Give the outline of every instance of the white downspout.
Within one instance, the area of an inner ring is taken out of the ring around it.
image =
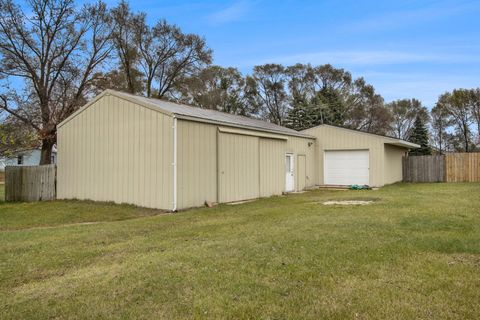
[[[177,119],[175,115],[173,117],[173,165],[172,163],[173,169],[173,206],[172,210],[173,212],[177,211]]]

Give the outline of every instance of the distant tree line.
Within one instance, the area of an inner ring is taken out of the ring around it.
[[[0,0],[0,154],[34,145],[42,147],[41,163],[50,163],[52,146],[56,143],[56,126],[98,93],[108,88],[131,93],[190,104],[194,106],[262,119],[300,131],[321,124],[333,124],[369,132],[388,135],[415,142],[423,146],[413,154],[428,154],[432,152],[464,151],[469,152],[480,149],[480,89],[460,89],[442,94],[431,112],[416,99],[403,99],[388,103],[362,78],[354,79],[348,71],[328,65],[297,64],[290,66],[267,64],[255,66],[250,74],[242,75],[237,68],[212,65],[212,51],[200,35],[184,33],[179,27],[162,19],[152,25],[147,23],[146,13],[132,11],[128,3],[122,0],[112,9],[101,1],[77,7],[73,0],[30,0],[26,9],[11,0]]]

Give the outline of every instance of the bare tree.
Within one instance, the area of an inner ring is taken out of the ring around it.
[[[412,130],[416,117],[420,116],[425,123],[427,123],[429,119],[428,110],[424,107],[422,105],[420,101],[416,99],[400,99],[387,104],[387,108],[390,109],[392,116],[392,130],[391,134],[400,139],[408,140]]]
[[[352,91],[347,100],[349,101],[348,116],[345,125],[351,128],[373,133],[382,134],[386,134],[390,131],[390,127],[392,120],[392,115],[389,109],[385,107],[383,97],[376,93],[374,87],[371,85],[367,84],[363,78],[357,78],[352,85]]]
[[[285,69],[285,73],[287,78],[288,83],[288,87],[292,101],[292,105],[294,106],[298,104],[305,104],[310,103],[315,96],[318,89],[315,87],[316,81],[314,69],[310,64],[302,64],[298,63]]]
[[[333,89],[337,91],[344,97],[349,96],[350,87],[352,83],[352,78],[351,74],[343,69],[338,69],[329,64],[326,64],[313,68],[313,72],[315,77],[315,81],[316,91],[320,91],[322,89]]]
[[[85,91],[92,80],[92,75],[108,57],[111,49],[109,38],[110,32],[107,19],[107,12],[105,4],[101,2],[85,6],[77,12],[73,0],[30,0],[28,14],[10,0],[0,0],[0,74],[6,77],[20,79],[26,89],[23,99],[9,99],[9,95],[3,93],[0,108],[33,128],[42,142],[41,164],[48,164],[51,160],[51,150],[56,141],[56,125],[67,117],[84,102]],[[17,103],[21,100],[29,103]]]
[[[178,51],[178,39],[181,38],[181,32],[179,28],[169,24],[164,20],[158,22],[152,29],[147,25],[143,25],[143,28],[138,28],[136,33],[135,42],[139,52],[139,63],[146,80],[146,94],[149,98],[152,94],[152,88],[153,82],[157,74],[159,68],[160,68],[174,58]]]
[[[472,89],[471,92],[471,108],[472,116],[476,124],[476,129],[477,139],[476,143],[480,148],[480,88],[476,88],[478,89]]]
[[[282,125],[287,118],[289,106],[288,101],[289,99],[286,90],[286,82],[285,69],[282,65],[276,64],[265,64],[267,65],[255,66],[254,69],[253,75],[246,78],[246,93],[248,102],[252,108],[260,111],[260,116],[276,124]]]
[[[366,83],[363,78],[352,80],[351,74],[343,69],[338,69],[328,64],[315,67],[310,65],[298,64],[286,68],[286,74],[288,78],[288,86],[291,96],[292,111],[302,116],[305,121],[300,121],[300,127],[309,126],[330,122],[365,131],[385,134],[389,131],[391,116],[389,110],[385,108],[383,98],[375,92],[374,87]],[[294,115],[290,115],[290,122],[295,122]]]
[[[124,73],[128,92],[134,94],[141,91],[141,87],[139,85],[140,79],[139,81],[140,74],[137,69],[137,66],[139,62],[139,49],[137,46],[137,35],[148,28],[145,21],[145,13],[141,13],[137,14],[132,12],[129,5],[125,0],[121,0],[117,6],[111,10],[111,21],[112,37],[115,49],[116,55],[120,63],[121,69]]]
[[[184,34],[176,27],[169,31],[165,26],[164,28],[158,28],[156,37],[158,37],[160,42],[167,42],[169,50],[159,53],[156,58],[158,65],[154,78],[156,82],[158,90],[155,95],[160,98],[164,97],[172,93],[178,80],[189,76],[197,72],[212,62],[212,51],[207,47],[205,39],[195,34]]]
[[[449,136],[447,130],[452,124],[451,118],[447,111],[442,104],[436,104],[434,108],[432,108],[431,113],[432,142],[440,154],[442,154],[448,150],[448,144]]]
[[[212,109],[224,112],[249,116],[253,115],[257,110],[248,108],[243,92],[245,84],[245,80],[237,69],[233,68],[225,68],[218,66],[209,66],[195,74],[179,81],[176,90],[178,90],[180,95],[180,101],[194,105],[206,109]]]
[[[471,142],[471,131],[470,126],[472,122],[472,117],[471,106],[472,100],[470,91],[465,89],[456,89],[451,92],[447,92],[441,95],[438,100],[437,105],[445,109],[445,110],[452,119],[453,123],[455,124],[457,133],[461,136],[463,147],[465,152],[470,152],[471,150],[470,146]]]
[[[343,69],[334,68],[331,64],[327,64],[314,67],[308,64],[296,64],[285,69],[285,72],[288,77],[288,85],[292,95],[294,98],[300,95],[302,95],[304,99],[311,100],[315,98],[322,90],[335,90],[346,103],[351,92],[353,83],[351,74]]]

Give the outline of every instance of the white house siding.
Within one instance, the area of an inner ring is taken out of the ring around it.
[[[41,150],[36,149],[32,150],[24,151],[7,158],[0,158],[0,170],[4,170],[6,166],[19,166],[18,162],[18,156],[23,154],[23,161],[20,166],[34,166],[39,165],[40,162]],[[56,159],[57,155],[55,151],[52,154],[52,163],[56,163]]]

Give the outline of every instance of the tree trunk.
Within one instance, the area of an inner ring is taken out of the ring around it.
[[[469,150],[469,147],[468,134],[465,130],[464,137],[465,149],[465,153],[466,151],[468,154]]]
[[[52,138],[46,138],[42,140],[41,154],[40,161],[40,165],[42,165],[51,164],[52,154],[52,150],[55,143],[55,140]]]
[[[151,92],[152,80],[149,76],[147,79],[146,87],[147,97],[150,98],[151,96]]]
[[[469,145],[468,132],[469,128],[466,122],[462,122],[461,125],[461,129],[463,129],[461,132],[463,135],[465,151],[467,154],[470,150],[469,149]]]
[[[131,74],[131,72],[127,72],[127,84],[129,93],[134,94],[135,94],[135,90],[132,77]]]
[[[130,65],[130,60],[129,62],[128,58],[125,58],[124,65],[126,78],[127,82],[127,86],[129,93],[134,94],[135,94],[135,90],[133,77],[132,72]]]

